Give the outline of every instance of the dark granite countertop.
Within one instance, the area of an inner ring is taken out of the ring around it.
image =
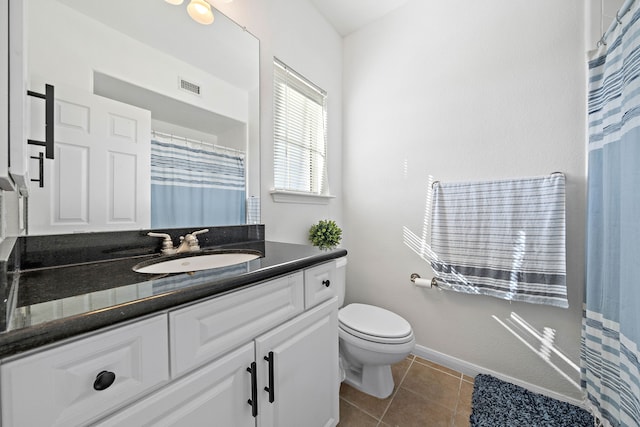
[[[259,286],[259,282],[347,255],[347,251],[343,249],[323,251],[311,246],[274,242],[248,238],[241,242],[212,245],[206,248],[259,251],[263,256],[251,261],[232,266],[181,274],[153,275],[132,272],[133,266],[143,261],[161,256],[156,253],[126,256],[111,259],[106,255],[76,263],[60,265],[40,260],[33,263],[34,256],[24,256],[20,267],[8,268],[4,303],[5,319],[0,330],[0,359],[81,334],[141,317],[166,311],[181,305],[251,286]]]

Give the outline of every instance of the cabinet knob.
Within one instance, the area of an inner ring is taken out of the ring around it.
[[[326,279],[328,280],[323,280],[322,283],[324,286],[329,287],[330,285],[330,280]]]
[[[101,371],[96,377],[95,382],[94,380],[93,388],[98,391],[104,390],[111,386],[114,382],[116,377],[115,373],[108,371]]]

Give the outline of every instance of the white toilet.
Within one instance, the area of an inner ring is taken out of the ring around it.
[[[415,338],[410,324],[400,316],[388,310],[375,306],[363,304],[353,303],[340,309],[338,314],[339,324],[339,342],[341,370],[344,370],[344,382],[365,393],[380,398],[386,398],[393,392],[394,383],[391,371],[391,365],[405,359],[415,347]],[[338,295],[340,308],[344,303],[344,298],[346,286],[346,259],[340,259],[336,264],[336,291]]]

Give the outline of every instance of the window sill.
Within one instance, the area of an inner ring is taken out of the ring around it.
[[[335,196],[329,195],[322,195],[299,192],[279,190],[272,190],[270,193],[275,203],[289,203],[312,204],[328,204],[331,199],[335,198]]]

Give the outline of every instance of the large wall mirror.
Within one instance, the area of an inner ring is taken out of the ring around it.
[[[30,177],[38,179],[41,162],[43,186],[34,181],[27,199],[27,233],[31,235],[103,231],[232,225],[259,222],[259,40],[212,7],[214,22],[208,26],[197,23],[186,13],[187,1],[177,6],[158,0],[24,0],[25,16],[26,83],[30,90],[44,93],[46,83],[55,88],[55,156],[53,160],[39,160],[40,146],[31,146]],[[30,96],[27,103],[27,132],[30,139],[44,139],[44,102]]]

